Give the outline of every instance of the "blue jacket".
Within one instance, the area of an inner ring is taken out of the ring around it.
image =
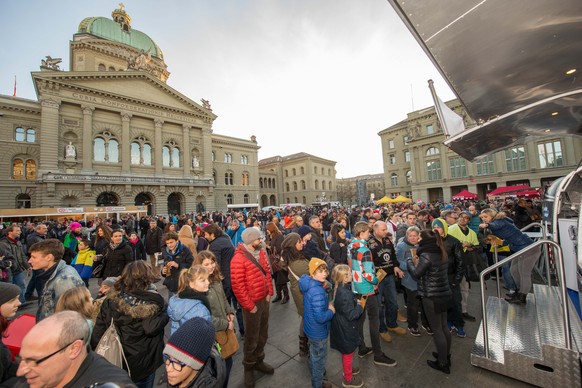
[[[405,236],[399,240],[396,246],[396,256],[398,261],[400,265],[400,269],[404,272],[404,276],[401,280],[402,285],[409,290],[413,291],[417,291],[417,282],[412,276],[408,270],[407,265],[407,259],[412,257],[410,250],[412,248],[418,247],[409,243]]]
[[[307,275],[302,275],[299,280],[299,285],[300,289],[303,294],[304,310],[304,330],[307,337],[314,339],[324,339],[328,338],[332,318],[334,314],[329,308],[329,304],[327,294],[322,283],[314,279]]]
[[[167,313],[170,319],[170,336],[185,322],[195,317],[201,317],[211,322],[211,316],[208,310],[200,300],[194,299],[182,299],[175,295],[170,298]]]
[[[242,225],[240,225],[238,229],[234,230],[230,229],[227,230],[227,234],[231,239],[234,247],[238,246],[239,243],[243,243],[242,237],[242,233],[246,228]]]
[[[534,243],[533,240],[527,235],[519,230],[514,224],[512,218],[504,217],[506,218],[495,219],[488,223],[489,228],[494,235],[504,240],[508,245],[512,252],[517,252]]]

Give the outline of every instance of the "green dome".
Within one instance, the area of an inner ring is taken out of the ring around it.
[[[140,31],[134,29],[124,30],[122,25],[110,19],[103,17],[87,17],[79,24],[78,33],[88,33],[104,39],[128,45],[137,49],[146,52],[150,49],[151,55],[163,60],[163,54],[161,50],[149,36]]]

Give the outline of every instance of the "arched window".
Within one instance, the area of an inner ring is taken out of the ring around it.
[[[168,146],[164,146],[162,149],[162,163],[164,167],[169,167],[170,165],[170,149]]]
[[[259,178],[259,184],[260,188],[263,188],[263,178]]]
[[[328,176],[331,176],[331,169],[328,169]]]
[[[295,176],[296,176],[296,170],[294,167],[292,170],[292,175]]]
[[[94,161],[115,163],[119,163],[119,143],[113,136],[109,131],[105,131],[94,139],[93,146],[93,155]]]
[[[111,65],[108,69],[108,71],[115,71],[115,68],[112,66]]]
[[[243,203],[245,204],[249,204],[249,194],[244,194],[243,199]]]
[[[227,194],[227,204],[233,204],[233,194]]]
[[[214,163],[215,159],[215,153],[213,150],[211,153],[211,159]]]
[[[36,166],[36,162],[31,159],[27,159],[25,163],[25,176],[27,180],[32,180],[36,179],[36,170],[37,172]]]
[[[426,152],[426,156],[436,155],[440,154],[440,152],[438,148],[434,147],[429,147]]]
[[[289,183],[285,183],[285,186],[286,190],[284,191],[289,192],[290,190],[290,188]]]
[[[276,183],[275,179],[272,179],[272,188],[276,188]]]
[[[28,128],[26,132],[26,141],[29,142],[35,142],[36,138],[36,133],[35,129],[31,128]]]
[[[293,190],[296,191],[298,190],[297,182],[294,181],[293,184]]]
[[[164,145],[162,149],[162,163],[164,167],[172,167],[176,168],[180,167],[180,150],[177,146],[177,144],[175,141],[171,140]]]
[[[285,173],[285,177],[288,177],[289,176],[288,171],[289,170],[285,170],[284,173]]]
[[[249,184],[249,173],[245,172],[243,173],[242,174],[242,185],[244,186],[248,186]]]
[[[13,179],[24,179],[24,161],[21,159],[14,159],[13,162],[13,171],[12,175]]]
[[[319,181],[317,180],[315,180],[315,190],[319,190]]]
[[[227,163],[232,163],[232,154],[230,153],[225,153],[224,156],[224,162]]]
[[[180,149],[176,147],[173,147],[172,150],[172,167],[180,167]]]
[[[152,148],[145,137],[140,136],[131,143],[130,152],[131,150],[131,164],[138,165],[152,165]]]
[[[301,182],[301,188],[302,190],[306,190],[306,183],[303,179]]]
[[[19,127],[15,129],[15,140],[20,142],[24,142],[26,138],[24,128],[20,127]]]
[[[98,71],[106,71],[106,67],[105,65],[101,63],[101,64],[98,65]]]
[[[398,175],[396,173],[392,173],[391,176],[391,185],[394,187],[398,186]]]
[[[20,194],[16,196],[16,208],[31,208],[31,199],[30,195],[26,194]]]
[[[326,181],[324,180],[322,180],[322,190],[326,190]]]
[[[333,189],[332,185],[332,181],[329,181],[328,186],[328,190],[332,191]]]
[[[241,155],[241,164],[245,164],[245,165],[249,164],[249,159],[247,155]]]
[[[300,169],[302,175],[306,173],[305,172],[303,165]]]
[[[226,172],[225,175],[225,185],[232,185],[234,184],[233,179],[233,173],[231,172]]]
[[[314,166],[314,174],[317,174],[317,168],[318,167]]]
[[[306,198],[304,195],[302,198],[302,203],[305,204],[306,204],[307,200],[306,202]]]

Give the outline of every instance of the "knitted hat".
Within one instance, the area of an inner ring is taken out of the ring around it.
[[[324,260],[317,258],[312,258],[309,262],[309,275],[312,276],[313,276],[316,270],[321,266],[327,266],[326,262]]]
[[[18,286],[11,283],[1,282],[0,283],[0,305],[2,305],[10,301],[16,297],[21,295],[21,291],[19,287]]]
[[[311,233],[311,229],[309,226],[305,225],[304,225],[300,227],[297,232],[300,236],[302,238]]]
[[[80,223],[78,222],[73,222],[69,224],[69,227],[71,231],[73,231],[77,229],[82,227]]]
[[[301,237],[299,234],[295,233],[291,232],[293,233],[290,233],[286,236],[285,237],[282,243],[282,249],[286,249],[295,246],[300,239],[301,241]]]
[[[210,355],[215,339],[215,328],[212,322],[200,317],[194,317],[181,325],[171,336],[167,342],[163,352],[164,353],[185,364],[189,367],[195,370],[200,370]]]
[[[261,237],[261,233],[260,232],[257,228],[253,227],[249,227],[244,230],[241,235],[242,240],[245,245],[249,245]]]
[[[117,282],[118,278],[116,277],[107,277],[107,278],[103,280],[102,285],[104,285],[111,288],[112,287],[114,286],[115,282]]]
[[[448,225],[444,219],[440,218],[437,218],[433,220],[432,225],[433,229],[436,225],[436,227],[441,227],[439,228],[443,229],[443,236],[441,237],[446,237],[448,234]]]

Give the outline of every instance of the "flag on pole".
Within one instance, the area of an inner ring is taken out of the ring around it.
[[[463,118],[458,115],[452,110],[438,97],[434,88],[434,84],[432,80],[429,80],[429,88],[431,92],[435,105],[435,109],[438,117],[443,127],[444,132],[446,136],[453,136],[465,130]]]
[[[16,76],[15,74],[14,80],[14,84],[13,97],[16,97],[17,85]]]

